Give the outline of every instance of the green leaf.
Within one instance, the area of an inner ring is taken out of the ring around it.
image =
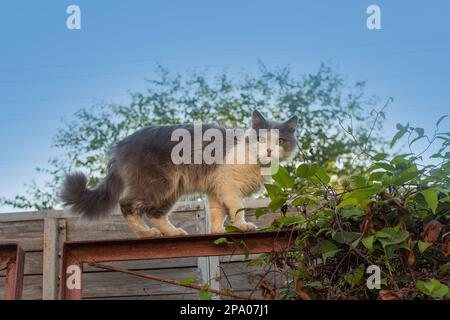
[[[398,140],[402,138],[403,136],[407,131],[402,129],[403,130],[399,130],[395,135],[392,140],[390,144],[391,149],[392,148]]]
[[[202,300],[211,300],[213,294],[212,293],[208,291],[200,290],[198,293],[199,299]]]
[[[374,236],[373,235],[371,236],[366,237],[361,240],[363,244],[369,251],[373,249]]]
[[[280,187],[273,184],[266,184],[264,185],[267,191],[270,198],[273,199],[274,199],[279,195],[283,193]]]
[[[352,288],[356,286],[356,285],[360,283],[364,276],[365,268],[364,264],[360,264],[355,270],[353,273],[348,274],[344,277],[347,282]]]
[[[423,253],[426,249],[432,245],[432,243],[424,242],[419,240],[418,242],[418,246],[420,253]]]
[[[291,203],[291,205],[295,206],[299,206],[304,204],[309,205],[319,204],[319,199],[316,198],[316,197],[308,195],[304,195],[306,196],[301,196],[294,199]]]
[[[426,203],[427,203],[429,208],[431,209],[433,213],[435,213],[438,205],[438,195],[436,190],[432,189],[427,189],[421,192],[425,199]]]
[[[373,156],[372,160],[377,161],[383,160],[387,158],[386,157],[389,155],[386,153],[380,153],[376,154],[375,156]]]
[[[382,185],[384,186],[388,186],[392,185],[393,181],[393,177],[390,176],[386,174],[384,174],[381,179]]]
[[[364,213],[362,209],[358,208],[352,208],[350,209],[345,209],[340,212],[340,215],[344,218],[359,217],[363,217],[364,215]]]
[[[185,285],[193,283],[196,283],[200,281],[200,279],[195,277],[188,277],[180,281],[180,284]]]
[[[353,279],[353,286],[354,286],[360,283],[361,279],[362,280],[365,273],[365,268],[364,264],[360,264],[356,270],[355,271]]]
[[[355,198],[347,198],[349,199],[345,199],[339,203],[339,205],[335,208],[338,209],[339,209],[346,206],[355,206],[359,204],[359,201]]]
[[[421,280],[420,279],[417,283],[417,288],[423,293],[429,296],[437,299],[441,299],[446,296],[449,292],[449,289],[447,285],[441,284],[439,280],[435,279],[431,279],[431,280],[426,282]]]
[[[264,208],[257,208],[255,212],[255,216],[257,220],[258,219],[262,216],[266,214],[267,214],[267,212],[269,211]]]
[[[417,169],[415,167],[411,167],[406,170],[402,172],[397,176],[395,177],[394,182],[397,185],[401,185],[413,179],[418,177],[419,174]]]
[[[289,216],[282,216],[277,219],[277,220],[282,226],[289,227],[293,225],[299,224],[304,222],[305,219],[304,218],[300,216],[291,215]]]
[[[410,153],[408,154],[403,154],[395,156],[391,161],[391,165],[392,164],[397,166],[402,164],[405,165],[411,162],[405,157],[407,157],[412,155],[414,154]]]
[[[224,237],[221,237],[217,239],[212,242],[216,245],[225,245],[233,243],[233,242],[228,241],[228,239]]]
[[[288,171],[285,167],[281,166],[279,166],[277,173],[271,177],[283,187],[286,188],[292,188],[294,185],[295,180],[294,178],[290,176]]]
[[[394,228],[388,227],[376,232],[375,236],[384,248],[391,245],[398,244],[399,244],[405,241],[409,236],[409,232],[404,230],[398,230]]]
[[[314,173],[312,170],[310,165],[306,164],[302,164],[300,165],[299,165],[296,171],[297,176],[301,178],[307,178],[311,177]]]
[[[358,189],[350,192],[343,195],[342,199],[350,199],[352,198],[358,200],[358,202],[362,200],[368,200],[375,194],[379,191],[379,187],[373,186],[371,187],[362,189]]]
[[[391,172],[395,170],[395,167],[388,163],[384,162],[377,162],[367,169],[368,173],[369,172],[379,169],[383,169],[389,172]]]
[[[228,232],[232,233],[233,232],[243,232],[242,230],[235,226],[229,224],[225,226],[225,230]]]
[[[313,249],[313,253],[321,254],[324,262],[325,263],[327,259],[336,255],[339,251],[339,250],[335,244],[330,241],[321,239],[318,243]]]
[[[328,184],[330,182],[330,178],[325,169],[316,164],[312,164],[311,168],[314,173],[324,184]]]
[[[248,259],[250,252],[250,251],[245,241],[243,240],[241,240],[240,245],[240,247],[244,250],[244,254],[245,260],[249,260]]]
[[[277,196],[276,198],[272,199],[268,206],[272,211],[273,212],[274,212],[282,207],[286,202],[288,198],[285,196]]]
[[[351,246],[354,248],[356,248],[359,244],[361,240],[359,237],[357,240],[356,238],[356,240],[352,242]]]
[[[351,243],[352,242],[360,236],[360,233],[356,232],[340,231],[339,231],[335,233],[334,234],[332,238],[337,242],[341,244],[347,243]]]
[[[310,287],[317,288],[323,288],[323,284],[319,281],[314,281],[313,282],[306,284]]]
[[[442,298],[448,295],[449,293],[449,289],[447,285],[442,284],[438,289],[434,290],[433,295],[433,296],[438,298]]]
[[[372,181],[370,182],[377,181],[382,181],[384,176],[387,174],[384,172],[377,171],[377,172],[372,173],[369,177],[368,181]]]
[[[359,187],[363,187],[367,185],[367,181],[364,177],[358,176],[353,176],[352,175],[351,180],[354,186]]]
[[[420,127],[416,128],[415,127],[414,132],[415,130],[419,137],[425,136],[424,135],[425,132],[423,128],[418,128]]]
[[[408,130],[410,127],[409,122],[404,126],[399,123],[396,124],[396,128],[399,130]]]

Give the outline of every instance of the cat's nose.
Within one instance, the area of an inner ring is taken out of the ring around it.
[[[267,150],[267,154],[270,158],[272,151],[272,149],[268,148]]]

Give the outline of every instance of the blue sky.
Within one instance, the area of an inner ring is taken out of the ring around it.
[[[156,63],[161,63],[173,70],[182,72],[198,68],[210,67],[210,72],[233,72],[241,69],[254,70],[259,58],[269,66],[289,66],[297,73],[315,72],[322,61],[328,63],[348,81],[368,80],[367,93],[377,95],[383,100],[392,95],[396,101],[388,108],[384,136],[391,138],[397,122],[414,124],[431,131],[438,117],[449,112],[450,54],[450,25],[448,21],[450,6],[449,1],[367,1],[363,0],[329,1],[322,0],[308,1],[211,1],[157,1],[56,0],[27,1],[2,1],[0,13],[0,196],[11,196],[24,191],[23,184],[33,179],[40,181],[46,178],[37,174],[34,168],[45,164],[47,158],[57,152],[51,148],[52,137],[61,123],[61,118],[69,119],[76,110],[92,105],[95,101],[127,102],[127,91],[138,91],[145,88],[144,78],[151,78]],[[82,30],[68,30],[66,26],[66,7],[72,4],[80,5],[82,14]],[[382,30],[368,30],[366,26],[366,7],[375,3],[381,7]],[[450,125],[448,121],[442,124],[448,132]],[[11,208],[3,207],[0,211],[11,211]]]

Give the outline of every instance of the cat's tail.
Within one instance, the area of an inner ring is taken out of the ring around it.
[[[63,183],[63,184],[60,196],[65,206],[71,206],[72,213],[82,216],[84,218],[92,220],[106,216],[112,211],[117,204],[124,188],[123,180],[115,173],[110,171],[106,178],[96,187],[92,189],[87,188],[87,176],[80,172],[67,175]]]

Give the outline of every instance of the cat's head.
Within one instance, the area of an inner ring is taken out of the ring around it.
[[[267,120],[263,117],[261,113],[255,110],[252,115],[251,124],[252,129],[256,130],[257,140],[256,142],[258,146],[257,151],[258,160],[262,163],[268,163],[273,161],[271,160],[277,160],[282,161],[288,159],[294,155],[297,145],[297,140],[295,134],[298,122],[297,116],[294,116],[283,122]],[[267,130],[267,135],[260,135],[261,130]]]

